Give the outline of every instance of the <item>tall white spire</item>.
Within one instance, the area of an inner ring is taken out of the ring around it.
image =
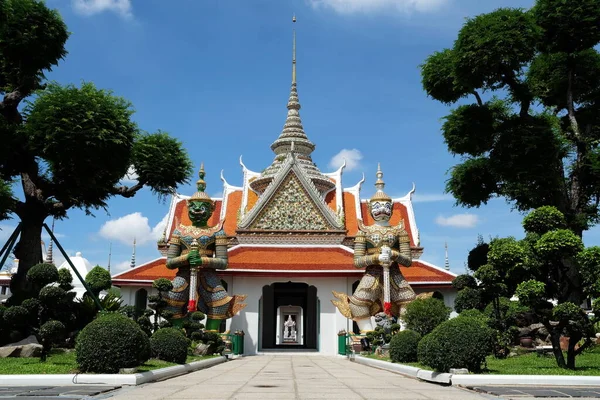
[[[135,258],[136,248],[136,239],[134,236],[133,245],[133,250],[131,259],[130,268],[135,268],[136,262]]]
[[[54,264],[53,255],[53,241],[51,237],[49,243],[47,250],[46,258],[45,262],[49,264]],[[52,227],[51,230],[53,234],[54,232],[54,228],[55,220],[53,219],[52,223]]]
[[[111,271],[111,265],[112,247],[112,242],[109,243],[109,247],[108,264],[107,269],[110,274]]]
[[[450,269],[449,259],[448,254],[448,245],[446,240],[445,245],[445,269],[449,271]]]

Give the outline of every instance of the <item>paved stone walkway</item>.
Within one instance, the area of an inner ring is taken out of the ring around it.
[[[206,369],[160,382],[119,390],[111,394],[99,396],[113,400],[188,399],[217,400],[288,399],[293,400],[316,399],[337,400],[369,399],[420,400],[425,399],[464,400],[497,398],[494,396],[479,394],[464,389],[436,385],[422,382],[393,373],[353,363],[343,358],[319,356],[288,355],[266,356],[267,355],[241,358]]]

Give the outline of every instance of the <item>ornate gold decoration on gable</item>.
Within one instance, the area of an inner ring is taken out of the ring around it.
[[[305,191],[298,178],[291,172],[280,185],[278,190],[264,207],[249,229],[294,231],[297,230],[328,230],[333,229],[309,196]]]

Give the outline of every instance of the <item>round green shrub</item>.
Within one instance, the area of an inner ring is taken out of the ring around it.
[[[3,319],[5,323],[9,325],[13,329],[18,330],[22,329],[26,327],[30,317],[29,311],[25,307],[21,306],[11,306],[4,311]]]
[[[62,322],[55,320],[49,320],[40,327],[39,334],[43,341],[46,341],[50,343],[54,343],[58,342],[64,338],[66,328]]]
[[[454,307],[456,312],[460,313],[465,310],[474,309],[481,309],[483,303],[481,290],[469,287],[465,287],[465,288],[459,291],[454,301]]]
[[[35,298],[30,298],[25,300],[24,300],[21,305],[23,307],[28,311],[30,317],[30,321],[36,321],[40,310],[41,304],[40,300],[39,300]]]
[[[471,318],[477,318],[481,319],[487,323],[488,319],[488,318],[484,313],[479,310],[475,309],[470,309],[462,311],[459,315],[459,317],[464,318],[466,317]]]
[[[29,269],[26,276],[28,281],[39,288],[41,288],[51,283],[59,281],[59,274],[57,268],[51,264],[42,263],[35,265]]]
[[[173,285],[171,281],[165,278],[160,278],[153,281],[153,287],[159,290],[159,292],[168,292],[173,289]]]
[[[173,328],[161,328],[152,335],[150,342],[153,356],[164,361],[181,364],[185,363],[187,356],[187,351],[189,344],[188,340],[180,329]]]
[[[92,270],[89,271],[85,278],[85,282],[89,287],[92,292],[97,295],[103,290],[107,290],[111,288],[112,284],[112,280],[109,272],[105,269],[99,266],[95,266]]]
[[[58,270],[58,274],[59,276],[57,281],[59,285],[63,290],[68,291],[72,290],[74,288],[72,284],[73,280],[73,277],[69,269],[65,268],[62,268]]]
[[[150,342],[148,337],[134,321],[121,314],[115,313],[99,314],[98,318],[87,325],[79,334],[76,341],[76,359],[80,369],[83,372],[108,373],[117,373],[120,368],[131,368],[139,366],[150,358]]]
[[[67,292],[61,288],[56,286],[47,286],[42,288],[39,294],[39,298],[42,302],[48,306],[50,305],[55,306],[63,302],[66,298]]]
[[[461,290],[467,288],[477,288],[477,283],[475,279],[472,275],[464,274],[460,275],[458,275],[452,282],[452,286],[458,290]]]
[[[418,361],[431,367],[440,372],[448,372],[450,368],[466,368],[473,372],[479,372],[486,356],[492,354],[493,348],[494,330],[487,326],[484,320],[480,318],[464,317],[457,317],[441,324],[419,342],[418,349]]]
[[[421,339],[421,336],[418,332],[410,330],[404,330],[394,335],[391,340],[390,345],[390,357],[392,362],[417,362],[417,354],[418,344]]]
[[[534,210],[524,217],[522,224],[526,232],[537,233],[541,235],[545,234],[547,232],[559,229],[563,229],[567,227],[566,221],[563,213],[553,206],[543,206]]]
[[[405,322],[408,329],[413,330],[419,333],[423,336],[429,333],[437,326],[448,319],[451,311],[450,307],[446,307],[443,301],[432,297],[433,298],[421,299],[417,299],[408,304],[405,312],[402,318]]]

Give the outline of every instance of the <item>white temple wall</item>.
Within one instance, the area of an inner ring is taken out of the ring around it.
[[[261,328],[259,322],[259,300],[261,299],[263,286],[279,282],[300,282],[317,287],[317,294],[320,304],[320,315],[318,335],[319,352],[325,354],[337,354],[337,333],[342,329],[348,331],[351,327],[349,320],[342,316],[330,301],[333,299],[332,290],[349,293],[354,279],[350,278],[338,277],[309,278],[301,277],[294,278],[292,273],[285,278],[257,277],[228,277],[224,279],[228,284],[228,293],[233,294],[246,294],[246,307],[236,316],[227,321],[227,328],[232,332],[242,329],[245,333],[244,349],[246,354],[256,354],[259,350],[259,337]]]

